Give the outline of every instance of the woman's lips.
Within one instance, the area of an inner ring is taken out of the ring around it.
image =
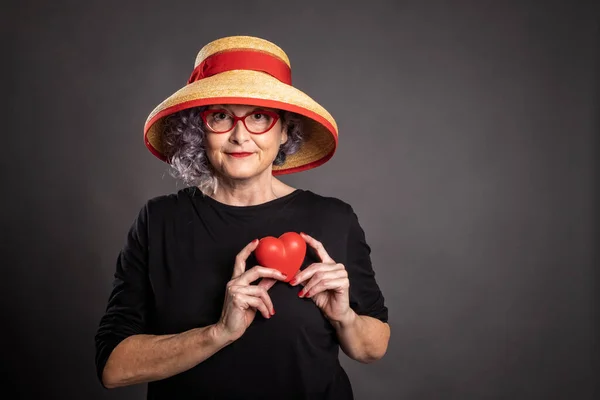
[[[233,157],[240,158],[249,156],[253,154],[254,153],[242,152],[237,152],[235,153],[226,153],[229,155]]]

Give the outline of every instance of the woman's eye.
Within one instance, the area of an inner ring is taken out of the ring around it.
[[[261,113],[255,113],[254,115],[253,113],[254,119],[258,120],[266,118],[266,115]]]

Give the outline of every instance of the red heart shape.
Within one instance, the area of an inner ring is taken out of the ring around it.
[[[289,282],[293,278],[300,268],[305,257],[306,249],[306,242],[298,233],[292,232],[283,233],[279,238],[269,236],[262,238],[254,252],[257,260],[260,265],[270,268],[276,269],[287,275],[285,282]]]

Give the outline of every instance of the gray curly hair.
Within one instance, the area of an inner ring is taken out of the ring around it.
[[[179,111],[165,118],[163,141],[164,154],[170,162],[170,175],[177,179],[181,179],[187,186],[196,186],[204,193],[213,193],[217,188],[217,181],[214,170],[205,153],[205,139],[206,133],[201,114],[208,106],[195,107]],[[299,149],[303,140],[302,121],[299,115],[288,111],[278,110],[282,120],[282,124],[287,127],[288,140],[280,146],[279,151],[273,163],[278,166],[284,164],[287,156],[296,153]]]

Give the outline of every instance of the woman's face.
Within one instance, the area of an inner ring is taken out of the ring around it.
[[[277,155],[280,145],[287,140],[287,134],[283,128],[280,118],[266,133],[256,134],[249,132],[241,121],[237,122],[231,131],[224,133],[216,133],[206,128],[206,153],[210,162],[218,174],[230,179],[248,179],[259,175],[271,167],[273,162]],[[223,109],[232,114],[240,117],[260,110],[277,112],[277,110],[270,108],[245,105],[212,105],[207,109]],[[246,121],[250,126],[251,118],[258,120],[266,116],[257,115],[248,117]],[[228,118],[224,115],[217,115],[219,119]]]

